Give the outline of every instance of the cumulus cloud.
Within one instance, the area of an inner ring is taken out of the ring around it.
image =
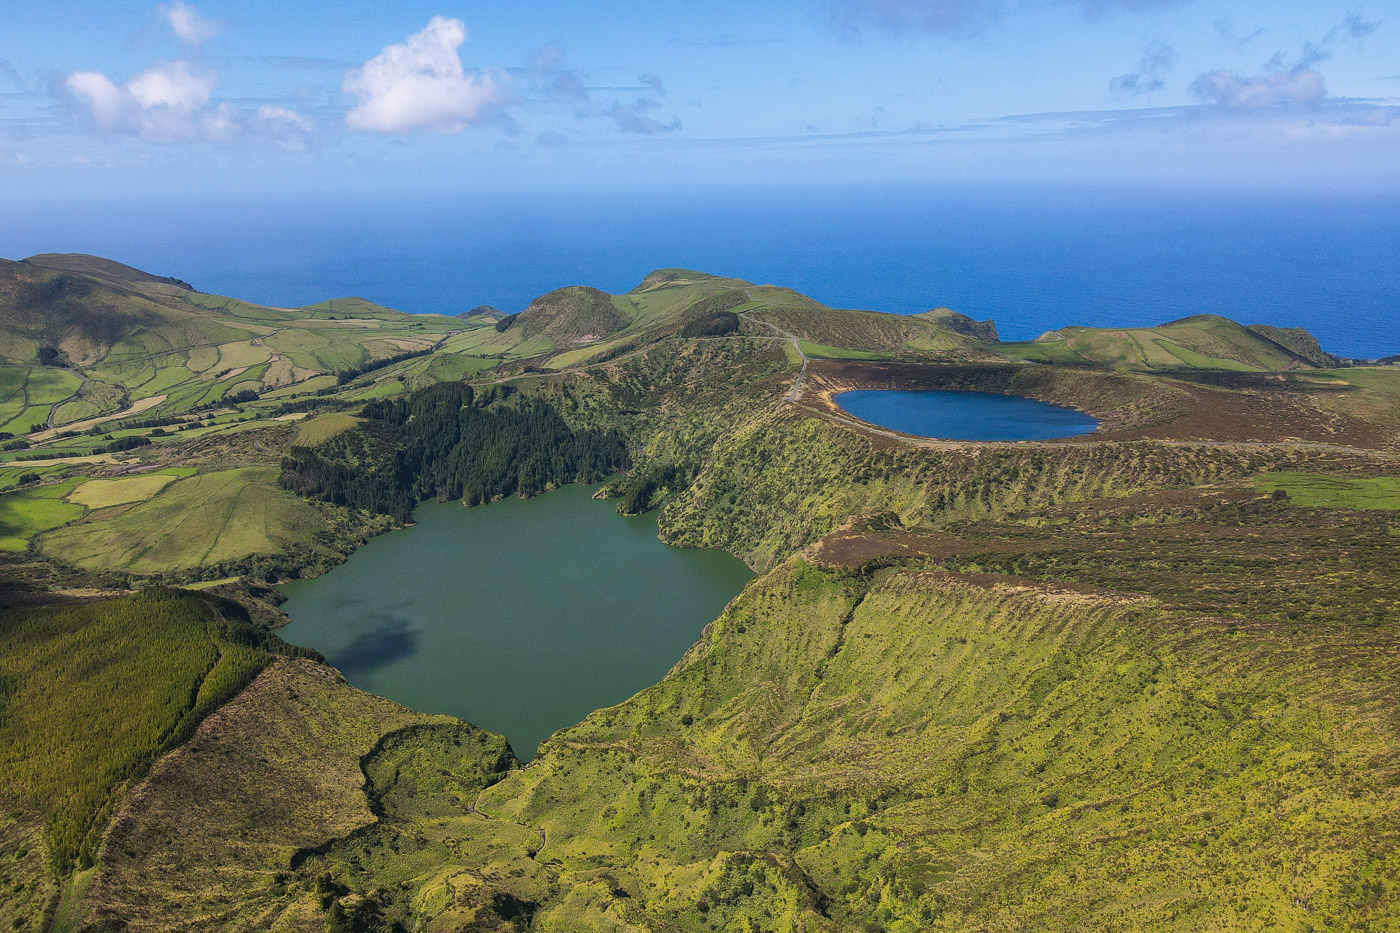
[[[1121,96],[1135,97],[1161,90],[1165,85],[1165,76],[1174,68],[1177,58],[1177,54],[1172,46],[1159,40],[1154,40],[1146,44],[1136,71],[1115,77],[1110,83],[1111,92]]]
[[[1204,103],[1231,111],[1255,111],[1290,108],[1315,110],[1330,99],[1323,76],[1315,67],[1333,56],[1339,41],[1363,42],[1380,27],[1382,23],[1365,20],[1355,13],[1351,13],[1318,40],[1304,42],[1297,58],[1280,51],[1264,63],[1257,74],[1242,74],[1225,68],[1201,74],[1192,83],[1190,88],[1195,97]],[[1218,21],[1215,29],[1223,41],[1238,40],[1237,45],[1242,46],[1259,35],[1260,29],[1239,40],[1225,21]],[[1393,114],[1388,107],[1379,111],[1388,122]]]
[[[191,45],[200,45],[212,38],[219,32],[220,27],[218,23],[202,16],[191,6],[180,0],[174,0],[170,3],[164,4],[159,9],[172,31],[181,41]]]
[[[1260,110],[1288,106],[1315,107],[1328,97],[1322,74],[1308,64],[1300,64],[1288,69],[1267,70],[1256,75],[1242,75],[1230,70],[1222,69],[1202,74],[1191,84],[1191,92],[1201,101],[1233,110]]]
[[[184,60],[153,66],[120,86],[103,73],[79,71],[68,76],[64,85],[73,98],[85,107],[95,125],[101,130],[165,142],[200,140],[224,143],[244,136],[267,139],[286,150],[299,151],[306,148],[314,126],[300,114],[281,106],[265,105],[254,111],[244,111],[227,102],[210,102],[217,83],[214,73],[200,70]]]
[[[186,138],[196,133],[199,113],[208,102],[216,83],[214,74],[195,70],[188,62],[178,61],[155,66],[139,74],[120,87],[105,75],[97,72],[78,72],[70,75],[65,82],[70,94],[86,105],[98,126],[106,130],[125,132],[156,139]]]
[[[430,128],[441,132],[456,132],[477,120],[484,110],[497,101],[497,89],[491,77],[467,74],[457,51],[467,38],[463,21],[437,16],[425,28],[402,43],[391,45],[370,61],[346,74],[342,88],[360,101],[346,116],[346,124],[354,129],[395,134]]]

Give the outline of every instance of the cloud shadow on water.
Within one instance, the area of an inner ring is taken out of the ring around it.
[[[416,652],[419,638],[418,633],[412,630],[406,621],[385,615],[382,619],[383,624],[358,636],[350,645],[329,659],[334,666],[347,676],[374,671],[402,658],[411,656]]]

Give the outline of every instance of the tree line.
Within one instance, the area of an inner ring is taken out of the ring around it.
[[[283,460],[281,484],[299,494],[345,506],[387,514],[402,522],[409,520],[414,506],[425,499],[462,500],[471,506],[509,495],[531,496],[570,482],[596,482],[629,466],[625,441],[617,430],[573,430],[553,405],[539,399],[510,398],[509,386],[478,393],[464,384],[448,383],[424,388],[406,397],[370,401],[362,411],[366,424],[314,448],[294,447]]]

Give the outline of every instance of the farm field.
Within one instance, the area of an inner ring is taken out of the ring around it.
[[[67,498],[90,509],[97,509],[143,501],[152,497],[176,479],[174,472],[160,472],[118,479],[94,479],[86,481],[69,493]]]
[[[171,482],[151,497],[93,511],[79,524],[44,537],[42,551],[85,569],[108,569],[154,574],[232,562],[253,556],[281,554],[291,542],[309,540],[325,521],[315,507],[276,487],[275,471],[269,468],[253,467],[194,475]],[[114,487],[107,487],[100,495],[112,496]]]
[[[10,491],[0,495],[0,551],[20,552],[25,550],[30,539],[37,535],[81,518],[86,511],[82,505],[65,501],[65,497],[76,487],[73,480],[53,484]]]
[[[1290,503],[1303,508],[1369,510],[1400,510],[1400,477],[1349,478],[1306,473],[1282,473],[1266,474],[1257,479],[1256,487],[1271,493],[1279,491],[1286,493]]]

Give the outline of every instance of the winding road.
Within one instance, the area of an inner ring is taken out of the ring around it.
[[[55,422],[59,408],[68,402],[80,398],[83,391],[91,381],[85,374],[69,368],[63,370],[81,379],[81,384],[72,395],[55,403],[51,406],[46,425],[49,430],[56,427]]]
[[[792,388],[784,399],[789,402],[796,403],[799,398],[810,360],[801,347],[800,338],[770,322],[750,317],[748,312],[743,312],[741,316],[756,323],[763,325],[772,330],[779,336],[788,340],[799,355],[802,361],[800,370]]]

